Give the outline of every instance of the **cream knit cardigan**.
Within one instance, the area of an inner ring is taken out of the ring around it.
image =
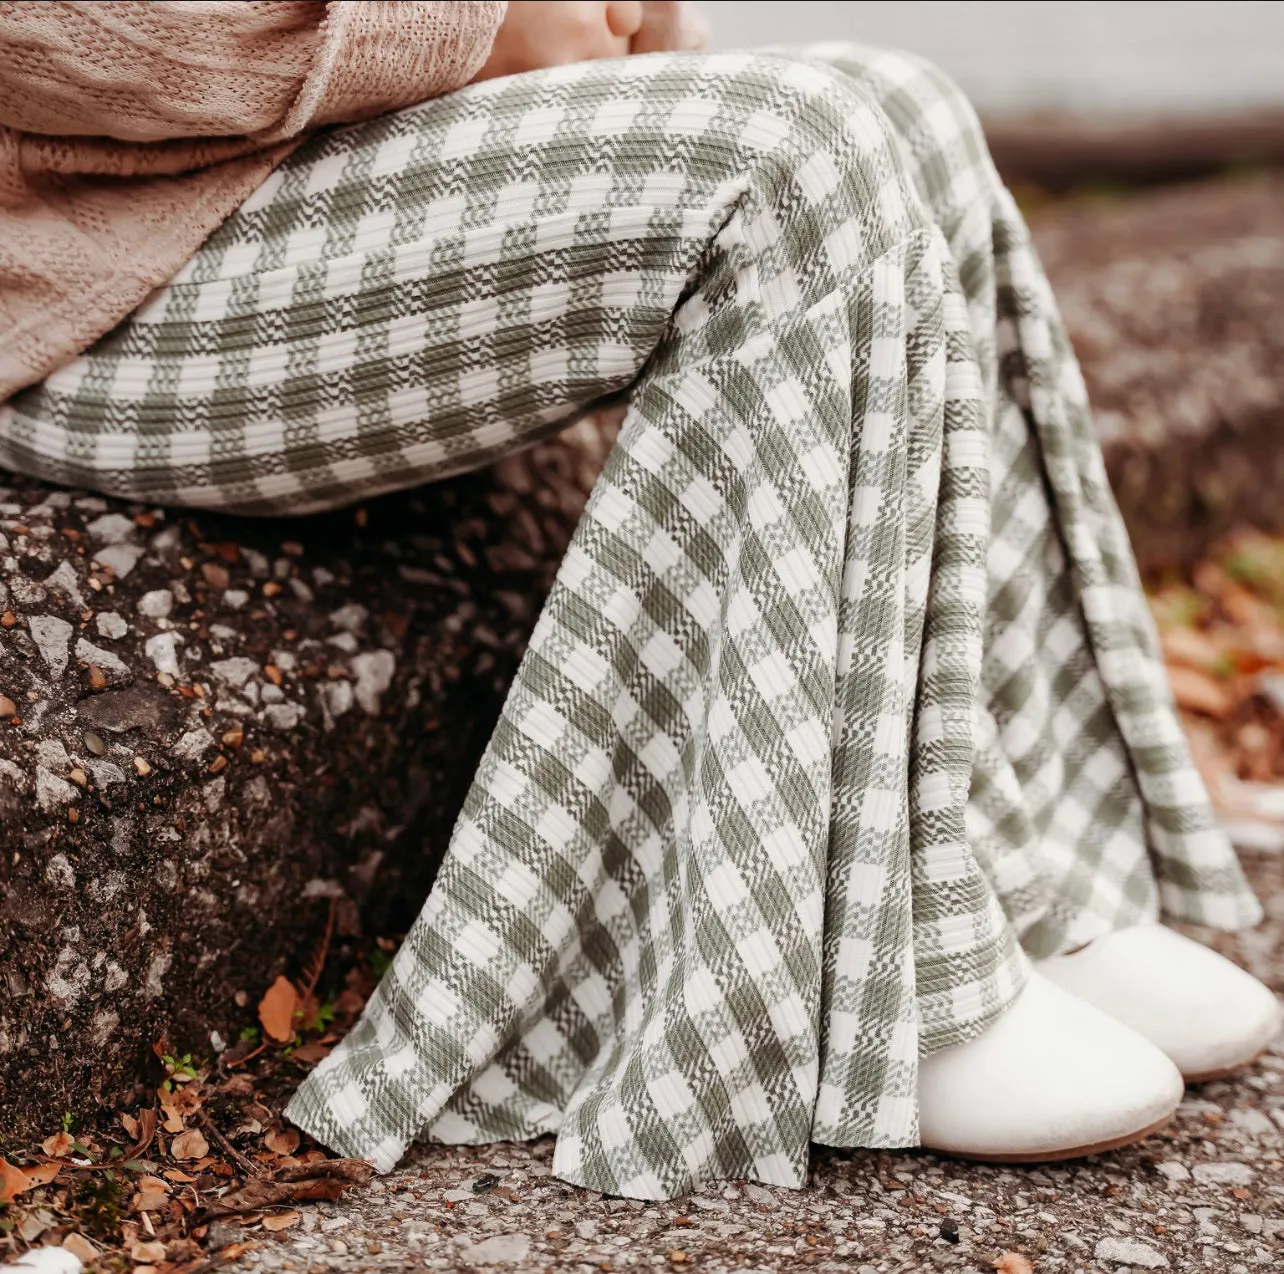
[[[93,344],[182,266],[223,219],[317,126],[357,120],[422,101],[467,83],[486,60],[506,6],[494,0],[337,0],[196,0],[192,2],[5,0],[0,3],[0,402]]]

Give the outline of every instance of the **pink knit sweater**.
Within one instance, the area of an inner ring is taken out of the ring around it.
[[[468,82],[486,60],[506,6],[496,0],[265,0],[197,0],[186,2],[0,0],[0,402],[89,347],[180,268],[212,232],[316,126],[358,120],[422,101]]]

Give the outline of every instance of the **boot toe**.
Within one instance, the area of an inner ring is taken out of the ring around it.
[[[1160,925],[1148,925],[1113,932],[1078,952],[1039,962],[1037,967],[1044,976],[1139,1033],[1169,1056],[1188,1081],[1199,1081],[1228,1073],[1252,1061],[1271,1041],[1280,1026],[1280,1008],[1273,992],[1245,971],[1208,948]]]
[[[1036,971],[1014,1004],[981,1036],[921,1060],[919,1079],[920,1140],[924,1146],[967,1157],[1020,1162],[1073,1157],[1128,1143],[1170,1119],[1180,1100],[1184,1087],[1177,1069],[1163,1053],[1127,1027],[1051,983]]]

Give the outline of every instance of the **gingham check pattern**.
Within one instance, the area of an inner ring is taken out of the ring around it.
[[[1171,709],[1130,557],[1104,480],[1075,366],[1020,220],[994,174],[970,109],[947,80],[915,59],[844,46],[796,54],[637,58],[497,81],[314,141],[290,159],[167,288],[85,356],[0,410],[0,460],[19,468],[152,500],[266,511],[315,509],[472,467],[556,428],[588,403],[627,387],[631,409],[561,570],[468,799],[432,895],[356,1029],[298,1090],[288,1113],[327,1144],[389,1169],[416,1136],[467,1142],[558,1131],[558,1174],[611,1193],[669,1197],[712,1175],[799,1185],[810,1142],[892,1146],[915,1141],[917,1057],[982,1030],[1019,990],[1026,968],[1018,937],[1040,952],[1156,913],[1238,925],[1257,914],[1228,846],[1216,835]]]

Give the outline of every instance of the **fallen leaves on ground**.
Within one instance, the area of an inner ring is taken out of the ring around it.
[[[0,1226],[0,1264],[34,1244],[61,1245],[106,1269],[151,1269],[160,1274],[199,1274],[232,1260],[267,1236],[299,1224],[303,1203],[340,1198],[344,1191],[369,1180],[373,1170],[365,1161],[334,1158],[281,1119],[281,1110],[302,1074],[325,1055],[359,1015],[377,979],[379,964],[396,944],[379,939],[377,952],[349,950],[350,965],[330,998],[323,1000],[318,991],[336,921],[332,905],[323,936],[294,983],[282,975],[269,989],[259,1009],[260,1032],[248,1027],[241,1040],[211,1060],[178,1053],[162,1040],[152,1049],[160,1069],[153,1100],[138,1109],[115,1112],[90,1129],[64,1125],[23,1154],[0,1160],[0,1200],[8,1226]]]
[[[1189,572],[1168,574],[1149,591],[1171,685],[1196,762],[1221,815],[1239,840],[1284,847],[1284,537],[1243,529],[1223,539]]]
[[[1033,1266],[1025,1256],[1013,1251],[1005,1251],[994,1262],[994,1268],[998,1274],[1034,1274]]]
[[[287,1043],[294,1038],[294,1016],[298,1003],[298,993],[292,982],[282,975],[277,977],[260,1002],[258,1009],[259,1019],[264,1032],[269,1038],[278,1042]]]

